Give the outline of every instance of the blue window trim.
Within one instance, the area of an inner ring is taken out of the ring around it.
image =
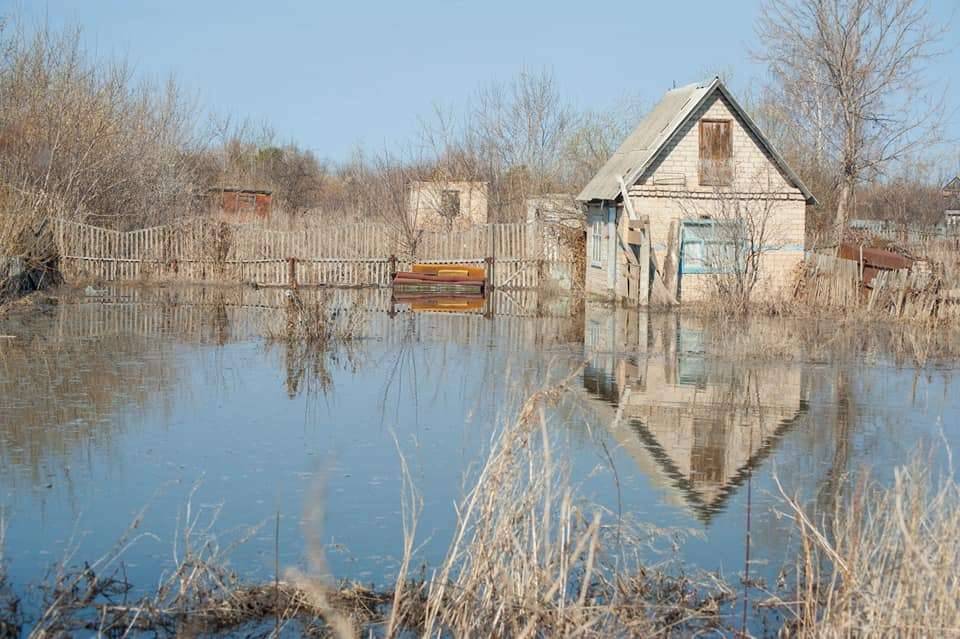
[[[695,266],[686,264],[685,253],[685,247],[695,244],[700,245],[700,252],[703,257],[707,255],[706,246],[733,244],[731,242],[715,240],[691,239],[687,237],[686,229],[690,227],[715,227],[720,221],[708,219],[698,219],[694,220],[683,220],[681,226],[680,275],[689,274],[693,275],[704,274],[727,274],[736,272],[736,267],[724,268],[709,265]],[[746,252],[747,245],[746,238],[741,242],[743,250],[740,255]],[[741,270],[744,265],[740,265]]]

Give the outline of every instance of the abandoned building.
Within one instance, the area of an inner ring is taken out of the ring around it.
[[[956,200],[960,200],[960,176],[955,176],[942,188],[942,194],[944,198]]]
[[[744,250],[759,252],[756,291],[776,291],[789,282],[794,270],[803,257],[806,206],[817,201],[717,77],[711,81],[669,90],[580,193],[577,199],[587,206],[587,252],[585,285],[586,293],[641,304],[648,303],[652,282],[659,280],[675,301],[700,301],[713,293],[712,279],[742,268]]]
[[[208,190],[212,212],[230,221],[243,221],[258,218],[266,218],[270,216],[272,205],[272,192],[268,190],[251,189],[232,187],[217,187]]]
[[[473,226],[487,223],[488,205],[488,186],[486,182],[478,181],[446,180],[418,180],[410,183],[408,194],[411,220],[415,227],[427,231],[445,231],[468,228]]]

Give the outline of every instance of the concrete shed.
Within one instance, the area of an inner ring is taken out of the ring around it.
[[[641,304],[648,303],[651,283],[657,277],[678,301],[701,301],[718,290],[714,283],[744,267],[744,253],[751,252],[757,275],[756,290],[770,295],[785,287],[803,256],[806,206],[817,201],[719,79],[670,90],[619,147],[576,198],[587,206],[586,293]]]

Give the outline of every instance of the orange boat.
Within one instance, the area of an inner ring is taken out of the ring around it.
[[[481,267],[453,264],[415,264],[410,272],[399,272],[394,275],[393,282],[395,287],[426,292],[457,292],[482,293],[485,287],[485,270]]]
[[[481,282],[485,281],[485,269],[482,267],[453,264],[414,264],[412,268],[412,274],[429,275],[447,277],[456,277],[466,281],[476,281]]]

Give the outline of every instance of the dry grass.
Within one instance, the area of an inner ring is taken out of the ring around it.
[[[289,579],[260,584],[245,583],[229,568],[228,559],[233,550],[253,537],[267,522],[236,531],[231,542],[223,546],[213,532],[222,506],[192,506],[199,484],[194,487],[179,518],[173,546],[173,568],[162,576],[155,589],[137,598],[131,597],[134,587],[127,579],[122,563],[123,554],[142,537],[156,537],[148,533],[135,533],[142,523],[144,512],[139,513],[112,549],[97,561],[73,568],[75,546],[70,549],[44,586],[43,609],[29,637],[38,639],[85,633],[116,637],[136,636],[145,632],[155,636],[173,636],[227,633],[248,626],[263,636],[278,636],[294,619],[300,623],[299,632],[314,636],[353,636],[354,624],[380,620],[382,607],[390,600],[390,593],[378,593],[353,583],[330,588],[321,582],[291,570]]]
[[[579,505],[563,464],[552,452],[544,404],[557,400],[563,389],[543,390],[526,401],[517,419],[499,432],[473,486],[457,507],[458,521],[446,558],[425,587],[425,612],[422,622],[409,624],[421,628],[421,636],[606,636],[655,635],[717,625],[719,603],[730,594],[725,588],[708,589],[681,576],[671,576],[626,558],[624,548],[638,549],[648,541],[638,530],[611,518],[599,508]]]
[[[30,197],[16,193],[5,193],[0,182],[0,305],[37,290],[57,285],[62,281],[57,266],[52,233],[47,220],[47,210],[44,202],[33,202]]]
[[[343,365],[355,369],[359,366],[359,351],[353,347],[363,334],[365,325],[365,316],[359,291],[355,300],[344,307],[335,307],[323,290],[314,301],[304,301],[295,289],[286,291],[286,303],[282,326],[274,324],[264,327],[268,347],[283,345],[286,373],[287,392],[292,398],[303,390],[327,392],[332,384],[331,365]]]
[[[271,338],[292,338],[300,340],[315,348],[323,349],[335,343],[349,342],[359,337],[363,332],[364,318],[362,298],[358,293],[352,302],[341,308],[332,306],[330,297],[321,292],[314,301],[305,302],[295,288],[285,291],[286,299],[285,322],[281,333],[274,327],[267,327],[267,335]]]
[[[890,360],[899,365],[906,364],[920,366],[939,361],[953,361],[960,353],[960,325],[940,322],[902,321],[885,314],[872,313],[862,309],[839,316],[820,316],[817,310],[798,308],[797,313],[771,317],[755,316],[746,321],[741,318],[712,314],[686,315],[685,322],[694,322],[703,333],[706,354],[754,362],[811,361],[837,361],[854,358],[869,361],[881,359]]]
[[[850,501],[821,521],[811,518],[796,500],[783,494],[800,536],[801,550],[796,569],[796,596],[787,602],[780,601],[791,614],[784,632],[797,637],[960,637],[960,488],[951,469],[939,482],[931,474],[929,460],[917,459],[909,465],[895,469],[893,485],[884,488],[864,476],[855,486]]]

